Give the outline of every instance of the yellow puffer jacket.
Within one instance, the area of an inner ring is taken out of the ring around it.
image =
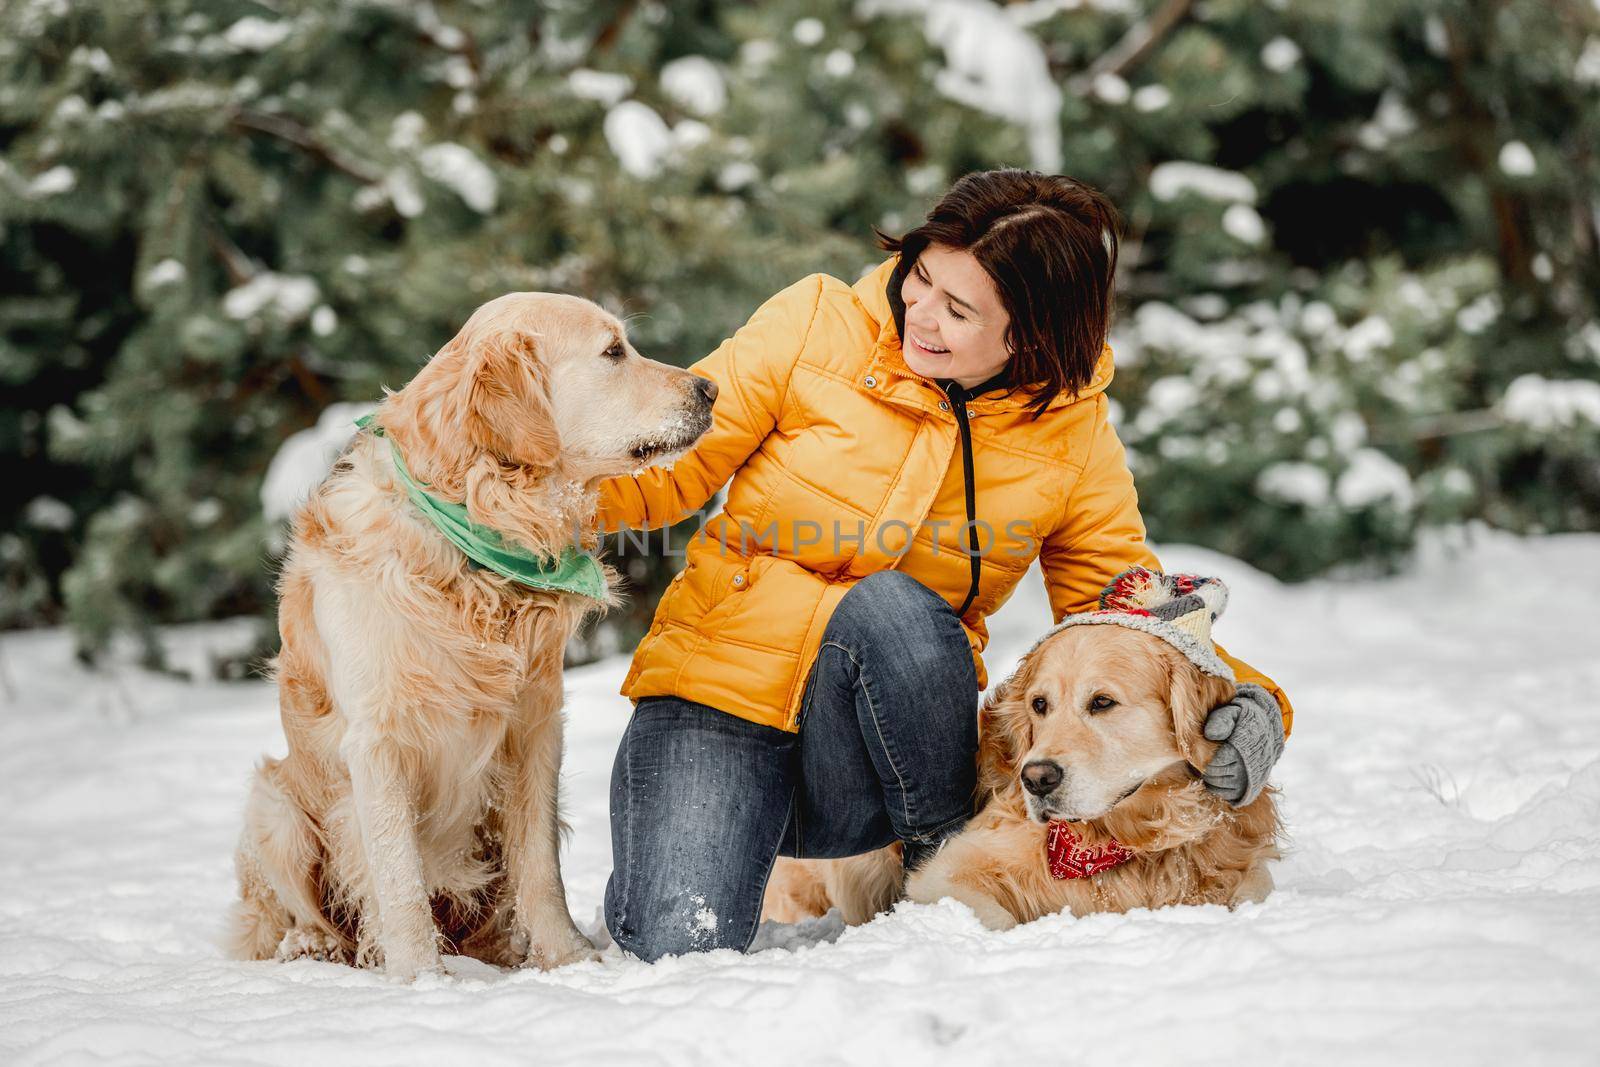
[[[724,506],[688,544],[686,566],[664,591],[648,634],[639,644],[621,691],[630,698],[675,694],[762,724],[793,731],[804,684],[830,615],[855,579],[895,567],[930,587],[958,610],[968,599],[973,574],[966,546],[967,503],[961,428],[944,391],[906,366],[885,290],[893,257],[852,287],[828,275],[811,275],[769,299],[734,336],[690,368],[719,385],[711,430],[675,465],[602,483],[599,512],[602,529],[653,529],[680,521],[700,509],[731,478]],[[976,515],[984,540],[979,585],[962,615],[982,686],[988,683],[980,654],[988,639],[985,618],[1005,602],[1036,556],[1040,558],[1054,618],[1091,609],[1108,580],[1134,564],[1160,568],[1148,545],[1124,451],[1107,418],[1106,387],[1114,374],[1109,346],[1079,396],[1059,395],[1036,421],[1026,412],[1024,392],[989,391],[967,402]],[[1241,681],[1254,681],[1276,694],[1288,729],[1292,708],[1278,685],[1218,647]]]

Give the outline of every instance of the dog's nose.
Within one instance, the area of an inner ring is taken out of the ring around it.
[[[718,388],[715,382],[707,378],[696,376],[694,388],[705,400],[709,404],[714,402],[718,392]]]
[[[1043,797],[1056,789],[1063,780],[1064,772],[1060,765],[1052,761],[1040,760],[1027,763],[1021,773],[1023,785],[1033,795]]]

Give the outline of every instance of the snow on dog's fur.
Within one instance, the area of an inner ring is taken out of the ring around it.
[[[1122,627],[1068,627],[1039,644],[1006,680],[989,691],[980,714],[979,811],[973,820],[906,880],[905,895],[926,904],[948,897],[967,903],[987,926],[1003,929],[1063,910],[1076,914],[1215,902],[1229,906],[1266,897],[1273,885],[1266,863],[1277,857],[1280,828],[1272,788],[1239,810],[1208,793],[1195,770],[1208,764],[1217,746],[1201,732],[1209,710],[1233,698],[1234,683],[1209,675],[1157,637]],[[848,923],[865,921],[894,902],[899,864],[891,849],[842,861],[785,861],[769,885],[768,916],[788,921],[821,913],[836,903]],[[1136,853],[1130,862],[1087,878],[1057,880],[1047,866],[1046,836],[1051,819],[1067,820],[1087,847],[1116,841]],[[1038,759],[1056,762],[1064,771],[1060,786],[1043,798],[1031,795],[1021,786],[1021,768]]]
[[[294,519],[291,547],[279,582],[281,650],[274,667],[289,755],[264,761],[253,779],[236,860],[240,894],[231,922],[231,949],[241,958],[314,956],[376,966],[403,977],[438,968],[441,947],[504,965],[558,966],[593,953],[567,912],[558,860],[557,788],[562,745],[560,668],[568,638],[596,602],[575,594],[529,588],[474,565],[408,502],[390,450],[398,448],[414,478],[438,497],[465,503],[472,519],[535,551],[554,556],[575,542],[592,549],[597,484],[603,479],[677,457],[708,429],[715,388],[703,378],[638,356],[615,318],[586,300],[554,294],[516,293],[485,304],[404,389],[387,397],[376,411],[387,438],[360,432]]]

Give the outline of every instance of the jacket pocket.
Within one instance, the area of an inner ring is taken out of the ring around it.
[[[730,583],[742,574],[743,581],[733,585],[733,591],[720,602],[714,618],[708,615],[708,636],[713,639],[778,652],[790,657],[799,655],[816,615],[818,604],[829,584],[828,580],[791,559],[764,554],[750,557],[742,571],[729,579]]]

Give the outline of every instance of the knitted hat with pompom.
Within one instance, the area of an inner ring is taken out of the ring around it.
[[[1210,635],[1213,622],[1223,613],[1228,601],[1228,589],[1221,579],[1190,574],[1165,574],[1138,565],[1119,574],[1100,594],[1098,610],[1070,615],[1040,638],[1040,642],[1061,630],[1076,625],[1118,625],[1149,633],[1173,645],[1203,672],[1231,681],[1236,680],[1232,668],[1217,655]]]

